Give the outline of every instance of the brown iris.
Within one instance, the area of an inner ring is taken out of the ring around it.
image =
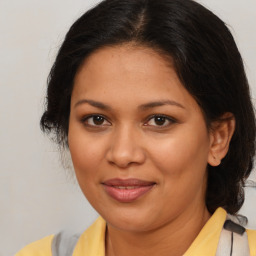
[[[96,125],[102,125],[103,124],[105,119],[103,117],[99,116],[94,116],[93,119],[93,123]]]
[[[157,125],[161,126],[165,123],[166,119],[165,117],[159,116],[157,117],[155,117],[154,120]]]

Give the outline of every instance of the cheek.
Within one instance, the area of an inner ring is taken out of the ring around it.
[[[199,172],[205,172],[206,168],[209,149],[209,141],[207,131],[203,129],[199,131],[190,130],[183,128],[173,136],[171,136],[167,139],[165,139],[160,142],[153,144],[157,146],[151,147],[151,158],[158,169],[162,170],[163,174],[178,178],[178,177],[186,175],[191,177]]]
[[[98,149],[100,149],[100,145],[93,140],[90,139],[83,136],[80,136],[76,133],[72,133],[77,135],[70,136],[69,141],[69,146],[76,177],[79,185],[83,193],[92,206],[95,207],[94,204],[101,200],[96,184],[100,183],[99,182],[99,170],[100,164],[102,157],[102,152]]]
[[[97,167],[101,162],[104,157],[104,140],[97,139],[95,136],[87,136],[83,129],[79,127],[74,127],[70,126],[69,135],[68,139],[69,143],[69,147],[76,175],[79,183],[86,181],[90,181],[89,177],[93,177],[97,169]]]

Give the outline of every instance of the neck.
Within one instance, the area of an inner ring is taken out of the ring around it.
[[[144,256],[148,255],[153,256],[178,256],[183,255],[192,243],[210,217],[209,213],[206,208],[203,209],[197,208],[187,213],[184,213],[169,223],[154,230],[139,232],[124,231],[116,228],[110,225],[108,225],[106,236],[106,256],[124,256],[137,255]]]

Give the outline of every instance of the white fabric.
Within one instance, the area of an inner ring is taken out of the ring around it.
[[[80,235],[72,235],[66,232],[61,232],[56,235],[55,235],[51,246],[52,252],[52,256],[72,256],[73,252]]]
[[[249,247],[247,234],[245,231],[242,235],[226,230],[223,227],[220,237],[216,254],[216,256],[250,256],[250,252]],[[227,216],[227,220],[231,220],[237,224],[242,225],[240,224],[245,224],[240,222],[238,218],[228,214]],[[232,232],[233,234],[233,243],[232,240]]]

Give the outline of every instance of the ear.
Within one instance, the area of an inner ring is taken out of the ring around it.
[[[226,155],[229,149],[229,145],[232,137],[235,130],[235,119],[233,114],[231,113],[225,113],[219,120],[214,122],[211,124],[210,139],[210,148],[208,158],[208,163],[212,166],[218,166],[221,162],[221,161]]]

